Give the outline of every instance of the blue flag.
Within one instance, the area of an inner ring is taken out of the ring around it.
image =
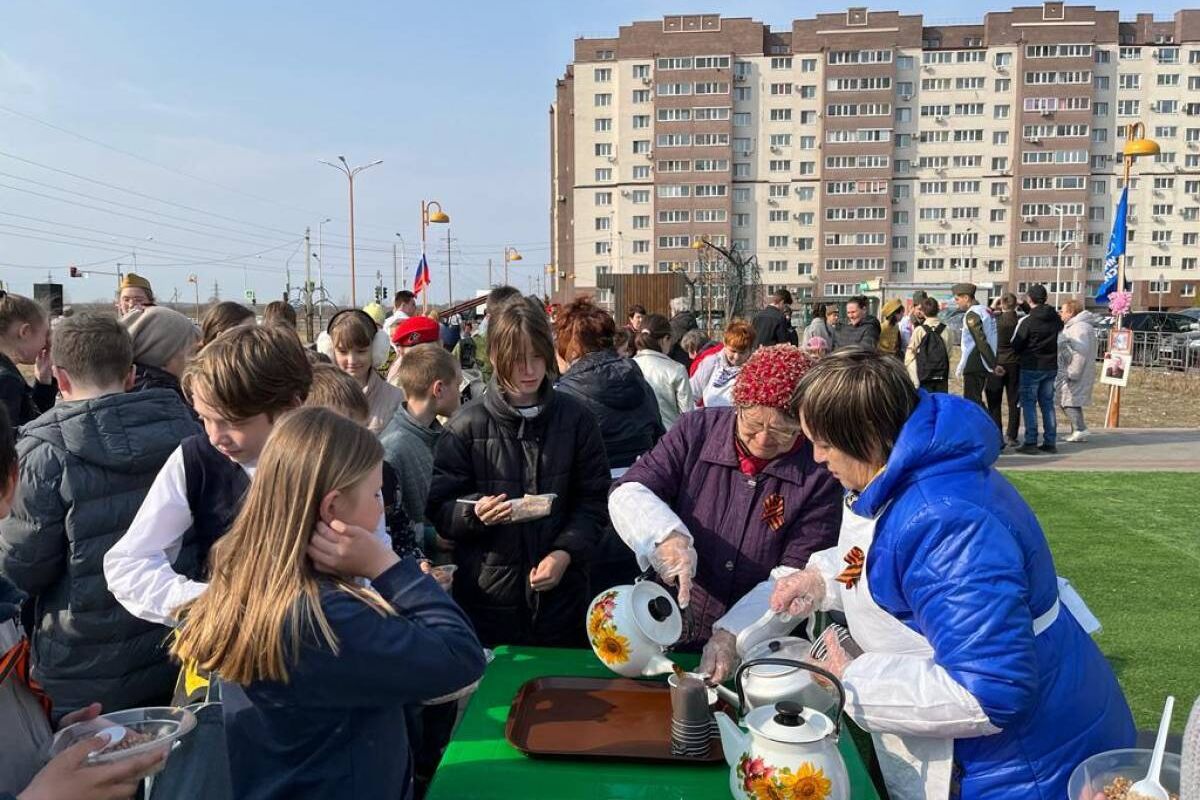
[[[1110,293],[1117,289],[1118,275],[1118,259],[1125,254],[1127,235],[1127,186],[1122,192],[1114,217],[1114,221],[1104,264],[1103,280],[1097,292],[1096,298],[1097,302],[1107,302]]]

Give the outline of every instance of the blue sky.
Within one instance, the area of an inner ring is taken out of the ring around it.
[[[160,297],[193,297],[187,274],[198,273],[204,299],[218,280],[222,298],[239,298],[245,285],[263,301],[281,294],[289,265],[293,285],[303,280],[303,228],[311,225],[315,252],[319,220],[333,218],[324,228],[325,281],[335,301],[349,296],[345,178],[316,161],[344,153],[352,163],[385,160],[356,181],[358,301],[370,299],[378,270],[393,291],[391,244],[404,237],[407,268],[399,281],[408,286],[419,247],[419,202],[437,198],[450,214],[455,297],[467,296],[487,284],[487,258],[499,263],[506,243],[515,244],[526,257],[514,270],[514,283],[526,290],[550,258],[548,218],[548,107],[577,35],[613,35],[621,23],[695,11],[750,16],[780,28],[797,16],[845,9],[846,3],[744,2],[447,2],[255,3],[241,2],[10,2],[4,4],[0,31],[0,278],[15,291],[27,292],[50,271],[67,285],[68,303],[107,295],[116,278],[67,279],[67,264],[129,265],[136,246],[138,270],[152,280]],[[871,6],[925,14],[927,24],[979,21],[988,5],[943,0],[907,1]],[[447,298],[445,226],[433,226],[429,248],[434,302]],[[1123,18],[1145,10],[1166,18],[1178,7],[1153,1],[1121,9]]]

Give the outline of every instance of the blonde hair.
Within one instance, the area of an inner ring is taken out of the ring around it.
[[[276,424],[263,451],[243,507],[228,533],[216,542],[211,553],[211,575],[207,591],[175,612],[184,621],[171,646],[172,655],[243,686],[258,680],[288,681],[288,664],[295,665],[303,642],[318,641],[337,654],[340,646],[319,602],[324,582],[332,583],[337,590],[357,597],[383,616],[396,612],[375,590],[360,586],[351,579],[319,574],[305,552],[319,518],[320,503],[330,491],[347,491],[368,477],[384,458],[379,440],[365,428],[325,408],[302,408]]]
[[[362,388],[354,378],[332,364],[320,363],[312,366],[312,384],[304,406],[309,407],[323,407],[334,411],[362,425],[366,425],[370,416],[370,409]]]
[[[1062,303],[1062,307],[1069,310],[1069,311],[1072,316],[1077,315],[1084,310],[1084,305],[1079,299],[1071,298],[1066,300]]]
[[[439,343],[428,343],[415,346],[406,351],[398,369],[397,379],[406,396],[413,399],[424,399],[428,397],[434,381],[441,380],[453,391],[457,391],[460,367],[454,356]]]

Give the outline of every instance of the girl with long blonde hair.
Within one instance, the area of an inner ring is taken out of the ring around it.
[[[382,447],[370,431],[326,408],[302,408],[277,423],[261,455],[252,487],[231,530],[213,546],[209,590],[180,611],[183,622],[171,652],[221,676],[234,796],[258,800],[306,797],[408,798],[412,783],[404,707],[446,695],[477,681],[484,667],[482,649],[464,614],[412,558],[402,559],[373,534],[381,515]]]

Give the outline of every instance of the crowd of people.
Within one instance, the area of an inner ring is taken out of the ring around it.
[[[162,766],[163,753],[99,768],[84,765],[103,737],[42,762],[52,729],[120,709],[220,698],[223,740],[205,774],[229,777],[207,798],[411,797],[427,788],[462,702],[485,671],[488,649],[502,644],[586,647],[585,608],[596,593],[652,570],[689,612],[680,649],[702,652],[701,670],[723,681],[745,654],[737,636],[769,608],[790,611],[760,633],[786,633],[814,609],[844,611],[864,654],[852,659],[834,639],[822,664],[846,681],[854,718],[875,736],[876,748],[930,764],[928,780],[940,780],[946,746],[964,767],[963,798],[980,797],[1004,784],[1030,794],[1062,792],[1069,769],[1085,755],[1131,741],[1133,722],[1105,661],[1070,613],[1061,613],[1053,563],[1034,514],[993,468],[997,454],[1019,432],[1013,409],[1025,413],[1024,451],[1037,447],[1040,402],[1043,451],[1055,449],[1054,392],[1082,441],[1096,350],[1089,314],[1071,301],[1055,314],[1041,285],[989,308],[968,283],[952,290],[965,323],[956,344],[931,297],[885,303],[878,320],[865,296],[818,309],[801,337],[792,324],[792,296],[780,290],[750,320],[731,320],[713,342],[680,297],[664,316],[633,305],[624,325],[587,298],[552,308],[507,286],[490,291],[481,325],[421,315],[411,292],[397,292],[390,314],[377,303],[336,313],[310,347],[297,333],[294,308],[271,302],[261,317],[236,302],[213,304],[199,324],[155,302],[149,281],[127,274],[114,313],[85,313],[53,320],[29,298],[0,292],[0,711],[0,798],[129,798],[143,775]],[[965,399],[947,396],[954,344]],[[886,540],[885,556],[861,567],[872,540]],[[873,599],[846,593],[869,578]],[[902,798],[906,776],[884,774]]]

